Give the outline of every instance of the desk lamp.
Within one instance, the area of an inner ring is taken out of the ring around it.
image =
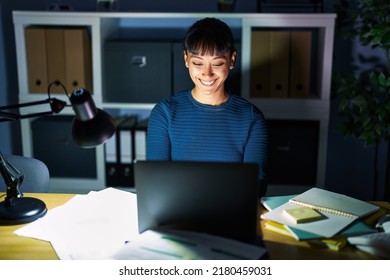
[[[73,108],[75,115],[72,126],[72,137],[75,144],[83,148],[91,148],[104,143],[111,138],[116,129],[114,121],[109,114],[100,109],[96,108],[95,104],[90,93],[85,88],[79,88],[73,91],[69,96],[64,85],[58,81],[49,84],[48,89],[48,97],[46,100],[33,102],[0,107],[0,122],[5,121],[16,120],[60,113],[66,105],[66,102],[50,97],[50,88],[54,85],[61,86],[64,90]],[[24,175],[19,172],[16,167],[7,161],[0,152],[0,172],[3,177],[7,187],[5,201],[0,202],[0,224],[19,224],[31,222],[45,215],[47,211],[45,203],[39,199],[22,197],[23,195],[19,188],[23,181]],[[50,111],[22,115],[3,111],[6,110],[37,105],[40,104],[49,104],[51,109]]]

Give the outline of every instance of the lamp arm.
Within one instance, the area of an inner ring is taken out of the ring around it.
[[[19,172],[10,162],[6,160],[0,151],[0,174],[1,172],[3,178],[6,185],[6,196],[5,201],[7,205],[12,206],[14,202],[14,199],[22,197],[23,195],[19,188],[23,181],[24,177],[24,175]]]
[[[67,105],[66,102],[58,99],[49,97],[50,98],[48,98],[44,100],[25,103],[11,105],[0,107],[0,122],[5,121],[36,117],[46,115],[56,114],[62,111],[65,106]],[[42,104],[49,104],[51,109],[50,111],[21,115],[23,114],[16,114],[8,112],[4,112],[1,110],[18,109],[16,108],[28,107],[37,105],[41,105]]]

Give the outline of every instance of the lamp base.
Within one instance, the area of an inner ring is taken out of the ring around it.
[[[0,202],[0,225],[12,225],[28,223],[33,221],[43,216],[47,213],[47,209],[45,203],[39,199],[26,197],[23,197],[14,199],[14,206],[7,206],[5,202],[6,201]]]

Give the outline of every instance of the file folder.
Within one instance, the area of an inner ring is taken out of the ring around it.
[[[115,133],[105,144],[105,157],[106,179],[106,186],[132,186],[133,182],[133,169],[132,167],[134,150],[133,137],[133,131],[137,118],[134,116],[125,116],[127,117],[120,118],[116,120],[117,125],[117,129]]]
[[[106,186],[114,187],[120,185],[120,147],[120,141],[119,128],[120,124],[124,121],[124,118],[120,118],[115,120],[117,128],[116,132],[105,144],[105,157],[106,179]]]
[[[48,82],[59,81],[64,84],[66,80],[66,65],[65,56],[64,33],[64,29],[60,28],[46,28],[46,40],[47,58]],[[66,94],[61,86],[53,85],[51,88],[51,93],[55,93]]]
[[[119,184],[119,179],[118,181],[119,176],[118,169],[119,169],[117,155],[118,155],[117,148],[117,142],[118,136],[116,132],[105,144],[105,154],[106,182],[106,186],[111,186],[111,187],[120,185]]]
[[[120,123],[118,129],[119,133],[119,142],[117,142],[119,147],[119,185],[125,187],[130,187],[134,186],[133,164],[134,158],[134,139],[135,129],[137,122],[137,116],[130,116]]]
[[[59,81],[64,84],[68,92],[70,92],[79,87],[83,87],[92,90],[92,62],[90,37],[86,28],[49,28],[27,27],[25,31],[26,47],[28,77],[29,83],[29,89],[31,93],[46,93],[49,83]],[[64,89],[58,85],[51,86],[51,93],[56,93],[65,94]]]
[[[251,60],[250,83],[250,98],[268,97],[277,98],[282,97],[287,98],[289,89],[289,71],[290,49],[290,31],[275,31],[253,30],[251,40]]]
[[[312,33],[309,31],[292,31],[291,34],[291,82],[290,80],[291,87],[290,96],[293,98],[308,98],[310,93],[310,77],[311,59],[311,55]]]
[[[253,30],[251,37],[251,58],[250,81],[250,97],[252,98],[269,97],[270,93],[269,83],[270,79],[270,62],[271,32],[269,31],[257,30]]]
[[[66,67],[66,77],[65,84],[68,91],[72,91],[76,88],[82,87],[86,88],[92,91],[92,67],[91,44],[88,32],[85,28],[79,28],[75,29],[64,29],[64,36]]]
[[[289,77],[290,69],[289,65],[290,53],[290,32],[286,31],[271,31],[270,61],[271,59],[270,68],[270,97],[283,98],[287,98],[289,89]]]
[[[30,93],[46,93],[48,84],[47,77],[47,69],[46,46],[46,33],[45,28],[36,28],[28,27],[25,29],[26,51],[28,77],[29,89]]]
[[[135,155],[134,160],[146,160],[146,137],[147,131],[148,119],[145,119],[137,124],[137,126],[134,135],[135,151]]]

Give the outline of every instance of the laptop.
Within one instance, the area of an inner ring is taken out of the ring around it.
[[[140,233],[146,230],[161,227],[194,231],[207,233],[252,243],[257,240],[259,220],[258,209],[258,165],[253,163],[202,162],[182,161],[137,161],[134,165],[134,175],[137,197],[139,229]]]

